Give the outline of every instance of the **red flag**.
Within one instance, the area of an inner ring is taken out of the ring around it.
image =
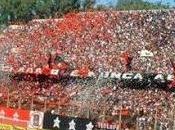
[[[121,113],[122,116],[129,116],[129,109],[125,108],[122,108]],[[113,113],[112,111],[112,115],[119,115],[120,113],[120,109],[114,108]]]
[[[68,69],[68,65],[64,62],[61,62],[57,64],[57,69],[64,70]]]
[[[173,74],[175,74],[175,65],[174,61],[170,58],[170,62],[173,68],[173,72],[174,70]]]
[[[101,94],[104,95],[110,94],[112,91],[112,89],[110,88],[105,88],[101,89]]]
[[[169,85],[170,90],[171,88],[175,88],[175,78]]]
[[[80,68],[78,74],[82,77],[87,77],[90,71],[88,67],[87,66],[83,66],[85,67]]]
[[[44,67],[43,68],[42,73],[46,75],[49,75],[51,70],[48,65]]]
[[[122,62],[123,60],[125,64],[127,64],[129,60],[129,56],[130,57],[128,52],[124,52],[121,54]]]
[[[131,63],[133,58],[131,57],[133,56],[129,56],[131,55],[127,52],[123,52],[121,55],[121,59],[124,63],[126,67],[127,70],[131,70]]]
[[[27,110],[15,109],[3,107],[0,107],[0,114],[1,124],[13,125],[16,126],[20,127],[27,128],[28,123],[29,119],[29,111]]]

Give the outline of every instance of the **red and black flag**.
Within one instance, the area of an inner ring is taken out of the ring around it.
[[[132,68],[131,64],[132,62],[133,57],[129,54],[130,53],[126,51],[122,53],[120,57],[121,57],[122,64],[123,62],[125,66],[127,71],[130,71]]]

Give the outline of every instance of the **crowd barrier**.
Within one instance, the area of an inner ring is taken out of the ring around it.
[[[66,129],[73,130],[90,130],[101,129],[112,130],[116,130],[116,124],[115,122],[109,123],[100,122],[93,120],[92,120],[85,118],[74,117],[64,116],[53,113],[49,111],[45,112],[35,111],[30,111],[26,110],[14,109],[0,106],[0,130],[39,130],[37,129],[43,130],[41,129],[48,130],[68,130]]]

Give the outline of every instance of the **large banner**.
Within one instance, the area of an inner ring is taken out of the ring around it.
[[[162,86],[167,87],[173,80],[174,82],[174,75],[168,74],[164,74],[158,73],[160,74],[152,73],[145,73],[129,72],[124,73],[114,72],[103,72],[99,74],[99,78],[102,79],[109,79],[113,81],[118,81],[124,83],[122,84],[130,87],[134,86],[137,87],[135,86],[142,87],[153,86],[157,85],[161,87]]]
[[[46,112],[44,115],[43,127],[44,129],[59,130],[94,130],[95,125],[94,122],[88,119],[71,117],[67,117],[54,114],[50,113],[51,112]]]
[[[27,110],[15,109],[4,107],[0,107],[0,118],[1,122],[0,123],[2,124],[13,125],[17,127],[27,128],[28,122],[30,117],[29,116],[29,111]]]
[[[132,85],[140,87],[152,86],[157,85],[161,87],[162,86],[166,87],[170,85],[171,84],[171,86],[171,88],[175,88],[175,83],[172,85],[171,83],[174,81],[175,82],[175,79],[174,75],[172,74],[152,73],[131,72],[119,73],[121,72],[100,72],[94,73],[93,71],[87,70],[74,70],[64,71],[57,69],[52,69],[48,70],[47,69],[48,73],[44,72],[47,71],[43,68],[35,68],[37,69],[29,68],[25,69],[22,67],[15,71],[13,68],[6,66],[4,66],[0,64],[0,71],[2,71],[5,73],[10,73],[12,78],[18,80],[29,80],[43,82],[47,81],[48,79],[53,81],[54,82],[59,82],[61,78],[62,79],[80,79],[89,78],[94,80],[103,79],[109,79],[115,81],[120,81],[125,85],[132,87]]]

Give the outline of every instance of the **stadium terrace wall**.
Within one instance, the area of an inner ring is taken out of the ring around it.
[[[53,130],[69,130],[67,129],[76,130],[93,130],[101,128],[108,130],[115,130],[116,128],[116,123],[105,123],[99,122],[85,118],[73,117],[68,116],[64,116],[53,113],[50,111],[45,112],[35,111],[22,110],[9,108],[0,106],[0,129],[3,130],[34,130],[38,129]]]

